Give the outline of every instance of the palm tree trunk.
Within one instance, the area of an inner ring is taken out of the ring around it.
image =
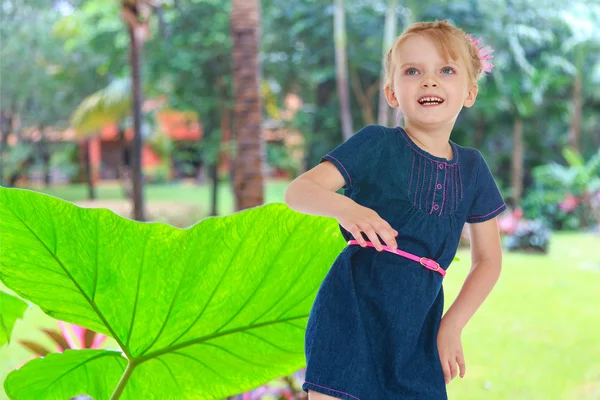
[[[572,117],[570,130],[568,140],[570,147],[576,151],[579,152],[582,112],[583,82],[582,70],[583,68],[583,61],[581,55],[581,51],[580,49],[577,55],[578,58],[576,62],[576,75],[573,84],[572,107]]]
[[[524,152],[523,133],[523,121],[521,116],[517,115],[514,126],[513,135],[513,146],[512,169],[512,194],[513,206],[516,207],[519,205],[522,193],[523,181],[523,156]]]
[[[130,168],[130,152],[125,135],[125,129],[122,123],[118,123],[119,158],[117,167],[119,178],[125,199],[133,202],[132,178]]]
[[[12,130],[13,124],[13,114],[12,109],[4,111],[0,110],[0,134],[3,136],[0,140],[0,185],[1,187],[4,183],[3,177],[4,178],[3,164],[1,160],[2,160],[4,155],[3,154],[8,144],[8,136]]]
[[[96,196],[94,184],[92,176],[92,169],[90,155],[90,140],[88,137],[84,142],[84,159],[86,178],[88,189],[88,200],[95,200]]]
[[[128,25],[131,46],[130,59],[132,76],[133,102],[134,135],[132,140],[130,156],[133,199],[133,218],[138,221],[145,221],[143,187],[143,179],[141,163],[142,149],[141,126],[141,111],[142,97],[140,77],[141,73],[141,54],[143,41],[137,32],[138,28],[129,24]]]
[[[334,23],[334,33],[335,51],[336,71],[338,92],[340,104],[340,113],[342,125],[342,131],[344,140],[349,139],[353,133],[352,120],[350,110],[346,51],[346,38],[344,0],[335,0]]]
[[[391,119],[391,111],[387,103],[383,86],[383,79],[385,72],[385,55],[393,43],[397,27],[397,18],[396,14],[397,0],[389,0],[386,15],[384,29],[383,52],[381,71],[381,82],[379,95],[378,116],[378,124],[384,126],[389,126]]]
[[[211,207],[210,216],[217,216],[218,210],[217,211],[218,197],[219,180],[218,165],[218,159],[214,163],[210,163],[209,166],[210,178],[212,183],[211,202]]]
[[[582,212],[580,222],[580,228],[587,228],[590,222],[590,217],[592,214],[591,196],[591,192],[586,188],[582,194],[581,198],[582,204]]]
[[[364,89],[357,70],[352,68],[350,70],[350,86],[360,106],[363,117],[364,124],[369,125],[374,124],[375,120],[372,106],[374,98],[377,94],[377,89],[379,86],[379,79],[374,83],[369,85]]]
[[[50,187],[51,183],[51,168],[50,164],[51,152],[48,141],[44,139],[42,139],[39,144],[41,148],[40,150],[42,158],[43,165],[44,187],[46,188]]]
[[[236,211],[264,204],[264,188],[262,167],[263,153],[263,145],[261,125],[261,102],[259,92],[260,69],[258,57],[260,30],[260,13],[259,0],[233,0],[231,15],[231,30],[233,45],[233,79],[234,107],[234,132],[237,142],[237,154],[234,162],[233,185],[236,201]]]

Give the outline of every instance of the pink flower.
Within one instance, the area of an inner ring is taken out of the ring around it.
[[[85,334],[88,329],[72,324],[68,324],[62,321],[58,321],[59,326],[61,330],[62,335],[65,339],[69,345],[70,349],[81,349],[85,348]],[[94,337],[90,348],[95,349],[99,349],[106,340],[107,338],[104,334],[96,333]],[[63,351],[65,349],[59,349],[59,351]]]
[[[579,204],[579,200],[575,197],[570,193],[569,192],[563,201],[559,203],[559,208],[564,212],[571,212],[575,210]]]
[[[499,218],[498,225],[499,223],[499,229],[501,233],[510,234],[514,233],[516,231],[517,227],[523,216],[523,212],[521,208],[517,207],[513,212],[507,213],[502,214]]]

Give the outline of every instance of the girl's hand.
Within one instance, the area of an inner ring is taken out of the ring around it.
[[[352,234],[362,247],[366,247],[366,243],[361,233],[364,232],[379,252],[383,249],[377,234],[382,238],[387,246],[396,249],[397,245],[395,238],[399,233],[391,227],[389,223],[384,220],[373,210],[353,202],[347,207],[341,209],[336,218],[342,227]]]
[[[460,368],[460,377],[463,378],[465,374],[466,370],[461,340],[461,330],[454,327],[448,324],[444,324],[444,320],[442,319],[438,333],[437,339],[437,343],[440,360],[444,375],[445,380],[447,384],[457,376],[457,362]]]

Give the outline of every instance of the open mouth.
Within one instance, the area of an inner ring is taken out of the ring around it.
[[[428,97],[424,97],[418,100],[419,104],[426,106],[432,106],[441,104],[445,101],[443,99],[438,97],[432,96]]]

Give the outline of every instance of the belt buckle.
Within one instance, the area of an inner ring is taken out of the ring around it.
[[[440,265],[435,261],[425,257],[421,257],[419,263],[420,261],[420,264],[429,269],[433,271],[438,271],[440,267]],[[435,264],[437,266],[434,268],[428,265],[424,262],[424,260]]]

